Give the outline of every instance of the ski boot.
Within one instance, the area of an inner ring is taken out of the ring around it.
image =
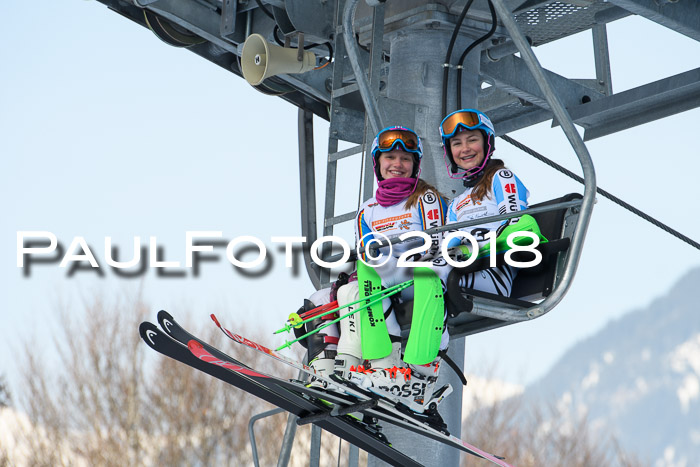
[[[393,358],[388,357],[382,361],[373,361],[366,367],[359,367],[356,371],[351,373],[351,381],[358,385],[409,409],[415,414],[427,415],[429,412],[438,416],[437,409],[446,396],[452,392],[452,387],[448,384],[436,390],[435,387],[439,371],[439,360],[427,365],[409,365],[399,360],[397,366],[395,352],[392,352]],[[391,367],[385,363],[392,363]],[[397,342],[395,345],[400,346]]]
[[[325,328],[323,331],[317,332],[299,341],[308,351],[309,366],[313,368],[316,373],[326,378],[333,374],[338,341],[338,332],[337,325],[332,325]],[[299,337],[321,326],[326,322],[335,318],[335,314],[329,314],[311,321],[299,328],[294,329],[295,335]],[[296,312],[300,314],[316,308],[315,304],[309,300],[304,300],[304,305]]]
[[[404,405],[416,413],[422,413],[424,409],[423,403],[425,396],[426,390],[432,392],[432,388],[428,386],[435,383],[422,378],[413,376],[409,367],[396,367],[377,369],[360,366],[356,371],[350,371],[350,381],[357,385],[389,400],[395,403]]]
[[[414,399],[424,393],[425,385],[412,378],[412,369],[401,360],[401,342],[393,342],[390,354],[385,357],[368,361],[363,365],[350,370],[349,380],[361,387],[398,403],[402,403],[417,411],[419,407],[415,403]]]
[[[348,316],[339,322],[340,331],[340,335],[337,347],[337,353],[334,364],[334,374],[345,380],[349,379],[349,375],[350,371],[358,366],[362,363],[362,347],[360,333],[360,319],[359,312]],[[357,282],[351,282],[338,288],[337,295],[338,304],[342,306],[357,299],[358,295],[358,289]],[[357,307],[356,306],[348,307],[348,313]]]

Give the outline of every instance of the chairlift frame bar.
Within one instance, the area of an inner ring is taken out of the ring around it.
[[[465,221],[433,228],[422,231],[428,235],[482,224],[519,217],[525,214],[533,214],[581,206],[582,200],[573,200],[535,208],[529,208],[525,211],[520,211],[481,218],[473,220]],[[379,240],[381,245],[369,247],[372,249],[380,247],[387,243],[392,245],[405,242],[407,240],[402,240],[398,237],[386,238],[386,241]],[[331,262],[337,261],[341,259],[343,255],[337,254],[325,259],[324,261]],[[364,253],[367,249],[365,246],[355,250],[358,253]],[[355,258],[351,252],[350,259]]]
[[[581,210],[571,240],[571,246],[565,261],[560,280],[555,286],[552,292],[544,301],[529,309],[516,311],[515,318],[532,319],[548,312],[560,302],[570,287],[579,262],[584,241],[595,201],[596,185],[596,177],[592,160],[585,144],[577,131],[569,114],[556,94],[544,71],[527,40],[520,30],[512,14],[502,0],[490,0],[493,4],[499,18],[508,32],[542,92],[550,107],[576,154],[581,165],[584,181],[584,194],[581,204]]]
[[[359,54],[353,32],[353,19],[359,0],[346,0],[343,13],[342,22],[344,32],[343,37],[348,58],[354,74],[370,125],[373,134],[375,134],[384,127],[382,116],[378,106],[378,99],[375,93],[373,93],[366,76],[362,70],[360,64]]]
[[[278,408],[263,412],[255,415],[250,418],[248,426],[248,430],[251,447],[251,452],[254,466],[259,467],[259,458],[258,456],[256,439],[254,429],[254,425],[258,420],[284,412],[286,411],[281,408]]]

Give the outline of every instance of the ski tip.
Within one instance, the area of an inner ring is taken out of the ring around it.
[[[218,327],[222,327],[221,326],[217,318],[216,318],[215,314],[212,313],[210,316],[211,318],[215,323]]]
[[[139,326],[139,331],[143,336],[143,333],[147,330],[151,329],[153,326],[153,324],[147,321],[143,321]]]
[[[140,324],[139,328],[139,332],[140,336],[145,343],[152,347],[156,345],[154,341],[154,337],[160,335],[157,326],[147,321],[145,321]]]
[[[166,319],[170,321],[174,321],[174,318],[166,311],[161,309],[157,315],[159,323],[160,322],[164,319]]]

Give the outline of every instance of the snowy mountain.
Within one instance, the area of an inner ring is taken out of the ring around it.
[[[677,283],[667,295],[654,301],[645,309],[634,311],[611,323],[598,333],[572,347],[543,379],[526,390],[528,396],[555,400],[560,413],[570,417],[586,413],[593,429],[611,432],[623,448],[653,466],[700,466],[700,308],[697,297],[700,281],[700,268],[690,272]]]

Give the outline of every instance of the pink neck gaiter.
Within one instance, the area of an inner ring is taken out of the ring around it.
[[[379,181],[375,196],[379,204],[384,207],[393,206],[410,195],[414,191],[417,184],[417,178],[393,178]]]

